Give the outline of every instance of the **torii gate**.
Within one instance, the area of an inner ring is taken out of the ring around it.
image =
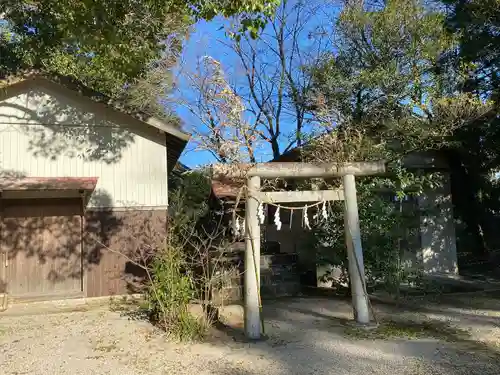
[[[348,258],[352,300],[356,321],[361,324],[370,324],[370,317],[368,299],[365,290],[365,281],[364,266],[359,221],[355,176],[365,176],[385,173],[386,167],[384,162],[374,162],[313,164],[292,162],[276,162],[251,165],[215,165],[212,169],[214,176],[233,178],[246,178],[247,195],[245,213],[245,271],[244,278],[245,290],[244,307],[245,336],[250,339],[259,339],[261,335],[260,304],[260,235],[258,215],[258,209],[259,203],[268,201],[277,202],[306,202],[326,200],[332,200],[334,196],[339,196],[338,191],[311,191],[283,192],[260,192],[261,179],[319,178],[342,177],[345,206],[345,230]]]

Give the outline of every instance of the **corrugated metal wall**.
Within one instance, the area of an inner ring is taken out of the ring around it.
[[[78,103],[69,102],[56,93],[36,90],[0,102],[0,176],[17,175],[32,177],[99,177],[98,183],[89,205],[91,207],[167,207],[167,166],[164,136],[153,132],[152,129],[126,129],[110,122],[102,115],[84,112],[78,108]],[[139,132],[147,137],[135,134]]]

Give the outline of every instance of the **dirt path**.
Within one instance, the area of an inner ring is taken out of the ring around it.
[[[278,302],[266,308],[266,327],[269,337],[267,341],[254,344],[235,341],[230,335],[220,332],[208,343],[191,345],[170,343],[147,322],[132,320],[117,312],[111,312],[108,306],[49,314],[10,316],[0,315],[0,374],[11,375],[27,374],[46,375],[72,374],[119,375],[193,374],[200,375],[211,374],[254,375],[303,374],[378,375],[399,374],[403,375],[438,374],[450,375],[499,374],[500,369],[489,354],[472,351],[464,352],[448,344],[432,339],[406,340],[358,340],[344,334],[338,323],[344,314],[349,315],[349,306],[343,302],[323,299],[298,299]],[[241,309],[228,309],[224,312],[228,322],[237,325],[241,322]]]

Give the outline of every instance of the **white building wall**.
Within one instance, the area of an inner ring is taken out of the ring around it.
[[[418,255],[423,265],[424,273],[430,275],[458,275],[458,267],[454,218],[449,179],[448,174],[443,174],[443,182],[441,187],[433,190],[429,189],[420,198],[419,204],[421,212],[420,218],[421,236],[421,249]]]
[[[89,203],[90,207],[167,207],[167,167],[165,141],[165,136],[150,129],[132,129],[111,122],[103,115],[86,112],[79,107],[79,103],[62,97],[57,93],[45,88],[18,95],[0,102],[0,177],[12,175],[31,177],[98,177],[98,183]]]

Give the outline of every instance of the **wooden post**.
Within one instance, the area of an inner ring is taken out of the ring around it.
[[[370,324],[370,318],[368,304],[368,297],[365,292],[365,278],[363,256],[360,230],[357,199],[356,192],[355,179],[354,175],[344,175],[343,179],[345,203],[345,231],[348,259],[353,308],[354,308],[354,317],[357,322],[361,324]]]
[[[79,192],[81,197],[80,218],[80,273],[81,291],[86,297],[87,289],[86,281],[85,262],[85,248],[84,244],[86,232],[85,234],[85,218],[86,198],[86,194],[83,190]]]
[[[259,176],[247,178],[247,193],[245,215],[245,221],[246,225],[245,232],[245,272],[244,276],[245,290],[245,296],[244,300],[245,306],[245,315],[244,320],[246,337],[250,339],[259,339],[261,334],[260,303],[260,231],[257,213],[258,213],[258,201],[256,197],[260,188],[261,180]]]
[[[8,306],[8,300],[7,279],[6,270],[8,259],[9,254],[4,246],[2,246],[3,226],[3,206],[2,193],[0,190],[0,312],[5,311]]]

